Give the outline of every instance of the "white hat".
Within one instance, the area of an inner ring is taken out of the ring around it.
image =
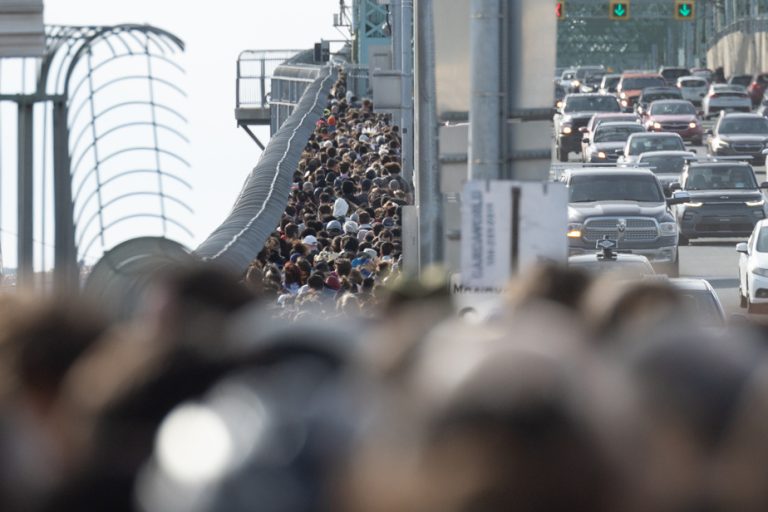
[[[356,234],[358,231],[358,225],[356,222],[352,221],[347,221],[344,225],[344,233],[347,234]]]
[[[370,248],[367,248],[362,251],[363,252],[369,256],[370,256],[371,259],[376,259],[378,255],[376,251],[374,249]]]
[[[306,235],[302,241],[304,245],[316,246],[318,242],[317,238],[315,236],[311,235]]]

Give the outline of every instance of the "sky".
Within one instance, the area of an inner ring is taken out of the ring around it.
[[[339,40],[344,36],[333,25],[333,14],[339,10],[339,0],[222,0],[215,2],[180,0],[45,0],[45,24],[104,25],[127,23],[147,23],[170,31],[186,42],[186,54],[182,61],[187,73],[184,87],[188,94],[188,124],[186,133],[190,140],[186,155],[191,164],[190,180],[195,189],[187,199],[195,212],[188,223],[195,239],[182,241],[194,247],[201,241],[225,218],[236,198],[245,178],[258,161],[260,150],[242,129],[237,129],[234,116],[236,64],[238,54],[244,49],[307,49],[321,39]],[[15,243],[7,232],[15,228],[3,219],[5,266],[14,266],[15,255],[5,247]],[[258,128],[257,134],[264,142],[268,137],[268,128]],[[3,144],[14,142],[4,136]],[[16,171],[5,168],[4,173]]]

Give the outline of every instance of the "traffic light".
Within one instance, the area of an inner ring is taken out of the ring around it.
[[[630,16],[630,4],[629,0],[623,1],[611,1],[609,5],[609,18],[613,20],[628,20]]]
[[[695,19],[695,0],[675,0],[675,19],[685,21]]]
[[[558,20],[563,20],[565,17],[565,2],[561,1],[555,3],[555,13]]]

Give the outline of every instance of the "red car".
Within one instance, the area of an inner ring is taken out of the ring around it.
[[[643,121],[647,130],[654,132],[671,132],[679,134],[684,140],[691,141],[696,145],[701,145],[703,141],[704,131],[696,110],[691,102],[683,100],[659,100],[652,102]]]
[[[659,74],[637,74],[624,72],[617,87],[617,94],[620,100],[623,111],[632,111],[637,100],[644,89],[648,87],[661,87],[666,85],[664,80]]]

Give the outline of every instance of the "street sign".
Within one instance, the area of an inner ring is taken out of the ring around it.
[[[555,13],[558,20],[563,20],[565,17],[565,2],[561,1],[560,2],[556,2],[555,7]]]
[[[630,17],[630,0],[626,0],[624,1],[611,1],[609,5],[609,18],[613,20],[628,20]]]
[[[565,264],[567,260],[567,239],[564,234],[567,223],[567,190],[563,183],[553,183],[510,181],[488,181],[479,180],[467,182],[462,195],[461,208],[461,265],[462,285],[471,289],[495,289],[504,287],[512,276],[528,269],[538,263],[549,262]]]
[[[695,1],[691,0],[676,0],[675,5],[675,19],[683,21],[687,21],[695,19]]]

